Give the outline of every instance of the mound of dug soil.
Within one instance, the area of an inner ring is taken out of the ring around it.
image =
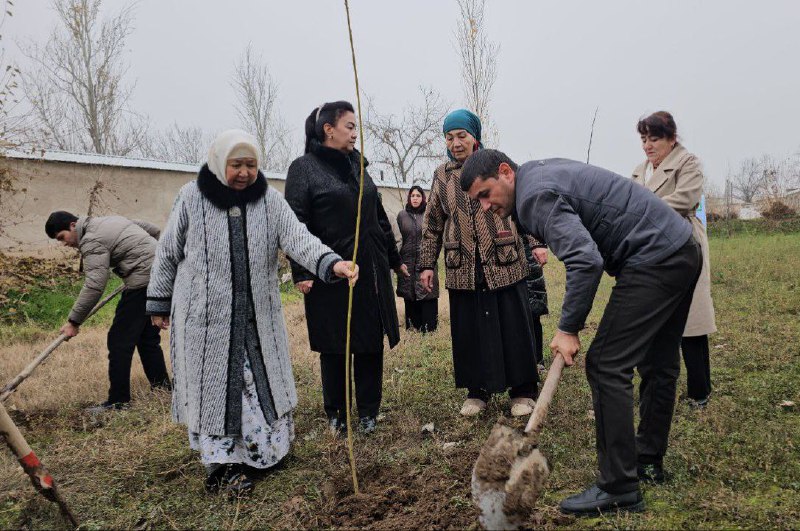
[[[466,453],[451,462],[450,474],[434,466],[411,471],[394,468],[371,467],[359,472],[359,494],[354,494],[349,474],[344,473],[325,482],[320,489],[323,495],[319,504],[293,503],[299,497],[288,501],[284,507],[287,523],[306,525],[311,524],[316,527],[353,528],[366,528],[379,530],[410,529],[478,529],[478,511],[470,502],[469,481],[453,480],[456,466],[461,477],[469,478],[474,457]]]

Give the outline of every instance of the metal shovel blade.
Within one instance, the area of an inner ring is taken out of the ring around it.
[[[488,485],[476,477],[475,467],[473,468],[471,486],[473,500],[480,510],[479,522],[485,529],[492,530],[514,530],[519,528],[522,522],[517,519],[515,515],[507,516],[504,510],[504,506],[506,498],[506,494],[504,489]]]
[[[501,420],[493,428],[477,459],[472,471],[471,488],[473,500],[481,512],[479,519],[482,526],[487,529],[511,530],[520,528],[532,513],[549,474],[548,462],[535,445],[537,437],[524,434]]]

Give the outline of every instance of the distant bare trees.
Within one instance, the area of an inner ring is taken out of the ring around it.
[[[367,112],[364,127],[373,147],[372,162],[387,166],[394,175],[397,182],[410,185],[415,182],[429,183],[431,166],[439,163],[443,158],[443,142],[441,132],[441,124],[449,109],[439,93],[432,88],[419,87],[421,101],[418,105],[408,104],[399,116],[392,114],[382,114],[377,111],[372,99],[368,99]]]
[[[0,50],[0,152],[4,149],[14,145],[14,140],[19,134],[20,118],[12,114],[18,103],[17,93],[20,69],[6,57],[6,51],[5,42],[0,34],[0,40],[3,44]],[[0,29],[4,25],[6,18],[12,15],[13,4],[7,0],[4,7],[4,11],[0,14]]]
[[[733,194],[736,198],[746,203],[751,203],[762,191],[764,186],[764,182],[759,162],[755,157],[742,160],[739,167],[729,178],[732,186]]]
[[[158,160],[191,164],[200,164],[207,160],[208,148],[213,140],[212,136],[199,127],[182,127],[176,123],[162,131],[150,134],[148,140],[142,147],[142,154],[146,157]]]
[[[254,53],[252,45],[248,45],[236,65],[232,85],[236,95],[235,107],[244,128],[256,137],[264,157],[263,169],[274,171],[284,171],[291,162],[293,155],[291,149],[290,132],[277,109],[278,93],[278,85],[271,75],[263,57]]]
[[[19,69],[7,59],[5,41],[0,33],[0,88],[0,237],[7,236],[7,228],[19,221],[19,207],[12,206],[12,198],[21,191],[16,177],[8,168],[5,163],[5,150],[15,146],[15,138],[18,133],[19,118],[14,116],[11,111],[16,107],[17,99],[15,92],[18,86]],[[7,17],[12,15],[13,4],[7,0],[2,13],[0,13],[0,30],[2,29]]]
[[[53,0],[53,6],[59,21],[44,46],[36,44],[27,46],[24,51],[34,65],[23,74],[23,88],[31,108],[29,130],[36,132],[30,140],[37,141],[44,147],[53,147],[64,150],[94,152],[104,154],[126,155],[138,149],[146,133],[146,121],[130,109],[129,103],[132,87],[123,81],[128,67],[124,59],[126,40],[132,29],[132,6],[126,7],[117,16],[104,20],[99,19],[102,0]]]
[[[729,179],[735,197],[746,203],[750,203],[759,199],[775,200],[780,198],[789,190],[796,187],[800,187],[800,158],[794,156],[781,159],[768,155],[763,155],[759,158],[753,157],[742,160],[736,171],[729,175]]]
[[[485,129],[490,130],[491,124],[489,113],[489,107],[493,87],[497,77],[497,59],[499,52],[499,45],[490,40],[487,34],[484,15],[485,0],[457,0],[460,12],[460,16],[455,34],[457,47],[461,63],[461,70],[462,82],[466,104],[481,120]]]

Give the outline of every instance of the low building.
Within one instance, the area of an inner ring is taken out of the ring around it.
[[[45,253],[58,245],[44,233],[44,224],[51,211],[64,210],[80,215],[121,215],[129,218],[146,220],[163,227],[167,220],[174,200],[180,187],[195,178],[199,168],[195,165],[104,155],[50,151],[30,153],[7,151],[0,161],[13,179],[16,192],[2,199],[0,251],[24,254]],[[384,206],[397,236],[396,215],[404,207],[405,191],[392,184],[378,180],[378,176],[372,176],[381,194]],[[265,172],[270,185],[283,193],[286,174]]]

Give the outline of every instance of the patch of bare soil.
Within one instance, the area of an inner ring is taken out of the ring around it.
[[[398,467],[367,467],[359,472],[359,494],[354,494],[349,473],[345,470],[320,485],[322,496],[317,502],[308,503],[308,497],[296,496],[284,504],[285,522],[278,522],[278,527],[308,526],[328,528],[365,528],[381,530],[398,529],[478,529],[478,511],[470,502],[469,481],[455,479],[454,474],[464,478],[470,478],[474,455],[467,451],[461,455],[451,457],[449,474],[437,466],[428,466],[413,470],[404,470]]]

